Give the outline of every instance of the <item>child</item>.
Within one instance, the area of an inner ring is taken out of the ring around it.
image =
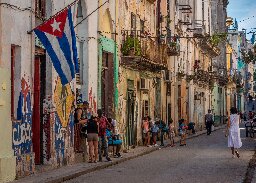
[[[169,124],[169,132],[170,146],[173,147],[175,146],[174,139],[175,135],[173,121],[170,121]]]
[[[185,145],[186,147],[186,134],[187,126],[185,125],[185,121],[186,120],[182,119],[180,121],[179,129],[179,133],[181,137],[180,142],[180,146],[184,146]]]
[[[151,131],[152,131],[153,141],[153,146],[158,146],[156,143],[157,136],[158,134],[159,128],[156,123],[153,123]]]

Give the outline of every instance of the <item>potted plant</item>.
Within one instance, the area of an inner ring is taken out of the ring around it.
[[[121,51],[124,56],[140,56],[141,54],[141,44],[138,38],[136,37],[128,36],[123,45]]]

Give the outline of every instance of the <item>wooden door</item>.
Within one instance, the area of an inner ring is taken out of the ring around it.
[[[114,109],[114,64],[113,55],[112,53],[104,52],[103,53],[103,59],[102,68],[103,66],[102,75],[102,108],[105,113],[106,116],[109,117],[113,117]]]
[[[35,154],[35,164],[40,164],[41,161],[40,160],[41,150],[40,145],[41,141],[40,132],[41,132],[40,127],[40,57],[36,57],[35,59],[34,68],[34,95],[33,112],[32,127],[33,135],[32,139],[33,145],[33,150]]]

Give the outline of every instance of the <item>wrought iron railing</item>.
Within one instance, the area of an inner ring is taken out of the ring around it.
[[[154,64],[167,65],[167,44],[160,43],[159,44],[157,39],[153,37],[147,35],[141,31],[139,30],[124,30],[126,31],[122,31],[122,35],[123,39],[121,50],[122,51],[122,55],[125,56],[140,57]]]

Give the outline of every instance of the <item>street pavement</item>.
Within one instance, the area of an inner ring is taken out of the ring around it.
[[[227,147],[227,138],[224,137],[224,130],[222,129],[213,132],[211,136],[203,135],[187,140],[187,146],[180,147],[180,146],[164,148],[162,149],[126,162],[97,171],[83,175],[71,180],[65,182],[70,183],[118,183],[156,183],[160,182],[167,183],[242,183],[247,170],[248,163],[254,153],[255,139],[245,138],[245,130],[241,128],[241,134],[243,146],[240,150],[241,158],[232,158],[231,151]]]

